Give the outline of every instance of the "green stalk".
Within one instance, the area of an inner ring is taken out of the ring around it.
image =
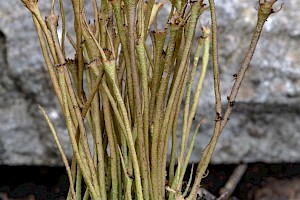
[[[76,37],[76,56],[78,60],[78,79],[77,92],[81,100],[83,100],[83,70],[84,64],[83,55],[83,51],[81,46],[82,40],[82,27],[81,14],[83,10],[83,0],[72,0],[73,9],[74,13],[74,25]]]
[[[171,74],[172,61],[177,33],[179,27],[175,23],[170,26],[170,37],[165,60],[163,74],[160,74],[161,78],[159,90],[157,95],[156,96],[157,91],[153,95],[153,99],[155,100],[156,98],[156,104],[154,113],[155,113],[153,121],[154,121],[154,127],[152,137],[152,145],[151,149],[152,151],[151,155],[152,159],[152,179],[158,179],[157,175],[156,174],[160,167],[156,164],[158,160],[157,156],[159,156],[157,151],[160,134],[159,128],[161,124],[160,120],[163,116],[165,96]]]
[[[221,102],[220,87],[220,83],[218,67],[218,60],[217,37],[217,26],[215,9],[214,0],[209,0],[211,16],[212,24],[212,57],[213,63],[214,85],[215,96],[216,106],[216,114],[214,130],[213,136],[207,147],[203,150],[202,157],[198,166],[195,180],[190,194],[188,198],[186,199],[190,200],[194,198],[198,189],[198,185],[199,185],[205,172],[209,162],[214,149],[216,143],[220,134],[221,123],[222,117]]]
[[[243,62],[242,62],[238,73],[231,91],[226,109],[221,126],[221,131],[223,130],[229,119],[233,110],[233,105],[244,77],[254,53],[261,34],[264,24],[267,20],[270,15],[277,12],[281,10],[282,6],[282,4],[279,10],[275,12],[272,7],[277,0],[269,0],[259,4],[258,15],[256,26],[252,36],[251,42],[245,55]]]
[[[39,105],[39,108],[42,112],[45,118],[53,136],[57,146],[59,150],[62,157],[62,159],[66,168],[67,173],[69,180],[72,196],[73,200],[77,199],[76,198],[76,196],[74,188],[73,180],[70,167],[66,156],[63,150],[61,145],[56,131],[53,125],[44,109]]]
[[[65,15],[64,11],[63,0],[59,0],[60,6],[60,11],[62,22],[62,28],[61,43],[61,48],[63,52],[64,57],[66,56],[65,49],[65,44],[66,28],[66,24]]]
[[[194,57],[194,61],[193,64],[189,77],[188,85],[187,87],[185,101],[183,121],[182,135],[181,142],[181,149],[179,158],[179,162],[182,163],[183,161],[184,154],[186,149],[186,142],[189,136],[189,132],[187,129],[187,123],[189,114],[190,96],[191,96],[192,84],[193,84],[196,73],[196,71],[198,63],[200,56],[201,50],[203,45],[202,42],[203,42],[202,38],[198,38],[198,43]]]
[[[110,159],[111,165],[110,163],[111,171],[112,185],[112,189],[111,198],[114,199],[118,199],[118,187],[117,164],[117,160],[116,143],[113,137],[114,133],[112,121],[111,116],[112,116],[110,107],[109,103],[108,98],[104,93],[102,96],[102,101],[104,112],[104,120],[106,129],[106,133],[108,137],[108,139],[110,150]]]
[[[135,0],[128,0],[128,22],[129,28],[128,32],[129,36],[129,40],[130,60],[132,76],[134,97],[134,119],[134,123],[137,124],[137,132],[138,130],[137,139],[138,139],[137,148],[138,149],[137,153],[140,164],[142,178],[143,190],[143,195],[144,199],[149,200],[149,188],[150,180],[148,179],[149,167],[148,168],[149,163],[147,162],[146,153],[144,147],[143,121],[142,116],[142,104],[140,90],[139,76],[136,61],[135,42],[135,38],[136,31],[135,27],[136,21],[135,13],[136,9],[136,4]]]
[[[95,167],[92,160],[90,152],[84,125],[83,126],[82,117],[80,112],[78,109],[77,99],[76,98],[74,92],[72,88],[72,84],[70,80],[69,74],[63,63],[65,59],[59,45],[57,33],[57,29],[58,17],[54,15],[53,10],[51,10],[51,12],[50,16],[46,18],[46,23],[50,32],[51,32],[59,62],[63,65],[63,69],[64,69],[67,86],[72,104],[73,105],[73,109],[71,108],[70,107],[70,111],[74,109],[76,116],[77,120],[79,124],[79,129],[83,137],[79,137],[82,139],[82,142],[87,160],[87,162],[91,171],[92,178],[95,185],[94,184],[97,193],[99,191],[97,181],[98,183],[98,181],[96,177],[96,172]]]
[[[53,10],[51,10],[51,12],[49,16],[47,16],[45,21],[48,29],[49,29],[50,32],[52,37],[51,38],[53,42],[56,55],[57,55],[58,63],[56,64],[64,64],[66,59],[65,58],[61,49],[60,44],[59,46],[59,41],[57,32],[58,20],[58,16],[55,15]]]
[[[95,98],[94,98],[91,111],[93,124],[94,125],[95,135],[94,140],[96,145],[95,146],[97,152],[98,160],[98,176],[99,178],[101,199],[107,199],[107,195],[105,185],[106,187],[105,176],[105,171],[104,154],[104,150],[102,138],[102,133],[100,125],[100,109],[99,105],[100,105],[98,93],[97,94]],[[92,78],[93,81],[96,81],[94,80],[96,79]]]
[[[69,109],[68,108],[68,97],[67,90],[68,92],[64,75],[64,70],[61,66],[58,70],[59,81],[62,91],[63,102],[68,130],[71,142],[75,157],[82,173],[84,177],[86,183],[91,193],[92,199],[96,199],[100,196],[98,195],[97,195],[96,191],[89,176],[88,177],[88,173],[85,169],[85,168],[84,164],[79,153],[79,149],[76,141],[75,136],[76,131],[73,126],[72,123]]]
[[[137,195],[137,199],[142,200],[143,196],[141,180],[139,167],[139,163],[137,158],[137,154],[136,152],[131,130],[128,116],[125,105],[122,98],[121,94],[115,81],[115,65],[114,61],[106,61],[104,65],[105,65],[105,70],[107,77],[108,75],[109,80],[112,85],[112,88],[117,101],[120,107],[126,130],[128,147],[132,158],[133,166],[135,177],[136,189]]]
[[[151,26],[150,21],[151,16],[154,4],[155,4],[155,0],[149,0],[146,5],[146,9],[144,25],[144,40],[146,39],[149,27]]]
[[[82,195],[80,194],[82,194],[81,189],[82,191],[82,174],[80,169],[78,168],[77,167],[76,180],[76,186],[77,196],[76,200],[80,200],[82,199]]]
[[[192,164],[190,175],[186,188],[183,194],[182,195],[184,198],[186,196],[188,192],[193,178],[194,164]]]
[[[106,33],[106,28],[109,15],[108,12],[109,8],[108,7],[108,1],[106,0],[102,0],[101,3],[99,19],[100,17],[100,25],[99,23],[100,27],[100,43],[102,47],[108,47],[106,41],[107,34]]]
[[[178,118],[175,118],[177,112],[178,113],[180,110],[181,104],[185,89],[186,82],[188,77],[188,71],[187,73],[188,65],[189,64],[187,64],[183,73],[182,78],[181,76],[180,86],[177,92],[176,97],[174,101],[173,106],[174,106],[170,115],[170,122],[167,127],[167,133],[163,141],[165,142],[159,150],[159,152],[162,152],[162,157],[163,169],[166,169],[167,157],[168,144],[170,133],[171,133],[173,124]],[[172,184],[172,188],[175,188],[175,184],[173,187],[173,183],[178,179],[179,175],[176,171],[174,179],[172,183],[170,183],[170,185]],[[169,199],[171,199],[175,196],[172,194],[170,194]],[[181,167],[179,163],[178,164],[178,168],[180,169]],[[164,172],[163,177],[165,177],[165,173]]]
[[[67,200],[91,199],[160,200],[168,198],[172,200],[183,199],[187,194],[193,178],[194,182],[187,200],[194,199],[221,133],[228,121],[234,107],[234,103],[243,79],[248,68],[265,22],[274,11],[272,7],[277,0],[264,0],[259,2],[257,23],[247,52],[238,72],[228,100],[227,107],[223,116],[221,107],[220,80],[218,65],[218,47],[216,14],[214,0],[209,0],[212,26],[212,57],[215,99],[215,124],[213,134],[210,141],[203,151],[195,175],[191,172],[187,188],[181,196],[183,178],[193,149],[200,122],[189,141],[192,124],[196,113],[209,59],[210,37],[210,29],[203,27],[203,42],[199,40],[192,66],[190,68],[190,55],[196,27],[199,17],[206,8],[203,1],[171,0],[172,8],[166,19],[165,29],[161,32],[156,31],[151,39],[153,47],[147,47],[146,41],[150,27],[157,29],[157,23],[160,10],[168,1],[142,0],[101,0],[98,9],[97,0],[92,0],[94,23],[87,23],[84,8],[84,0],[72,0],[76,43],[66,32],[66,22],[63,0],[59,0],[62,29],[62,37],[60,41],[57,30],[59,19],[54,13],[55,0],[51,0],[50,14],[45,20],[38,7],[38,0],[21,0],[31,13],[47,68],[56,94],[65,118],[74,158],[70,167],[59,142],[57,134],[45,111],[41,108],[65,164],[70,184]],[[185,97],[180,151],[178,161],[178,166],[175,171],[177,147],[177,126],[184,93]],[[196,85],[195,94],[191,97],[192,85],[194,81],[202,44],[204,48],[201,73]],[[76,53],[74,59],[66,59],[65,40],[66,34]],[[169,182],[166,186],[166,170],[169,140],[172,133],[172,148],[169,171]],[[92,133],[93,151],[90,150],[88,133]],[[85,91],[89,95],[85,99]],[[167,47],[164,55],[165,42]],[[148,53],[148,48],[153,52]]]
[[[128,184],[130,179],[127,173],[128,173],[127,169],[126,168],[125,161],[124,161],[120,147],[118,146],[119,153],[121,160],[122,168],[126,178],[125,183],[126,184],[125,187],[126,188]],[[124,195],[126,200],[127,197],[127,199],[131,198],[130,190],[126,190]]]
[[[99,36],[100,29],[99,26],[99,14],[98,9],[97,2],[96,0],[92,0],[93,6],[94,18],[95,22],[94,27],[95,25],[95,35],[97,39]]]
[[[161,65],[163,49],[165,41],[166,36],[167,34],[167,30],[163,30],[159,31],[154,31],[153,34],[154,39],[155,43],[155,49],[154,64],[153,75],[151,81],[151,85],[150,87],[151,91],[150,108],[149,106],[150,112],[150,118],[151,120],[155,117],[153,117],[154,113],[154,107],[156,98],[157,90],[159,89],[160,83],[161,78],[163,69],[161,69]]]
[[[193,99],[191,110],[189,112],[188,120],[186,128],[186,132],[189,133],[195,116],[199,101],[203,85],[207,70],[209,58],[210,40],[210,29],[207,27],[203,27],[203,32],[204,44],[204,48],[202,60],[202,67],[200,76],[198,81]]]
[[[56,55],[55,50],[54,43],[47,28],[47,26],[43,18],[37,5],[37,1],[33,1],[34,3],[33,2],[32,4],[32,0],[22,0],[22,1],[29,10],[31,11],[32,15],[34,15],[35,26],[37,27],[37,22],[39,23],[40,27],[44,34],[53,59],[54,60],[54,64],[58,64],[59,63]],[[36,22],[35,20],[36,18]]]
[[[138,13],[139,31],[139,35],[136,47],[136,50],[139,62],[139,70],[141,78],[142,86],[143,111],[143,124],[144,142],[146,154],[147,163],[149,163],[150,162],[149,157],[150,159],[149,134],[149,111],[150,113],[149,106],[149,89],[147,68],[146,53],[145,49],[144,30],[144,13],[143,15],[144,7],[144,2],[140,0],[139,5]],[[148,164],[148,172],[150,171],[149,166]]]
[[[88,166],[88,170],[89,169],[91,173],[91,177],[93,181],[95,189],[99,197],[100,194],[98,194],[100,191],[97,175],[96,169],[92,159],[92,157],[89,146],[88,139],[85,129],[84,123],[82,119],[82,116],[79,109],[74,93],[73,88],[70,87],[71,83],[70,82],[69,77],[66,77],[66,82],[68,87],[71,100],[72,101],[72,105],[74,105],[73,109],[74,109],[78,121],[78,125],[80,134],[80,141],[83,146],[83,150],[85,150],[82,152],[86,158]]]
[[[163,169],[161,176],[163,179],[161,182],[162,185],[166,180],[166,173],[167,157],[169,142],[170,133],[171,134],[173,129],[173,125],[177,126],[178,120],[178,118],[175,118],[180,111],[181,104],[185,89],[186,83],[188,76],[188,69],[189,65],[187,63],[186,65],[183,74],[182,73],[181,78],[179,86],[177,89],[178,90],[175,96],[175,97],[169,118],[169,123],[168,121],[165,137],[161,137],[159,141],[158,149],[159,159],[159,165]],[[165,192],[163,191],[162,190],[163,198],[165,198]]]
[[[100,90],[102,94],[103,93],[106,93],[104,94],[108,97],[110,104],[111,105],[114,112],[114,114],[120,127],[122,131],[122,133],[124,133],[125,134],[124,137],[126,137],[126,129],[124,123],[123,124],[123,119],[117,106],[117,104],[114,99],[108,87],[105,82],[106,81],[102,81]]]
[[[66,86],[68,90],[70,96],[69,96],[73,106],[73,107],[69,109],[73,111],[71,112],[75,112],[77,118],[79,130],[81,135],[80,136],[80,140],[82,143],[84,151],[87,161],[89,168],[90,169],[93,181],[97,190],[95,191],[99,192],[100,191],[96,173],[95,165],[94,164],[91,155],[88,142],[84,124],[82,118],[81,112],[80,112],[78,104],[74,93],[69,75],[64,65],[61,67],[63,67],[65,75]]]
[[[185,152],[187,144],[187,139],[189,135],[191,127],[197,108],[202,88],[207,69],[207,67],[209,59],[209,49],[210,39],[209,34],[210,32],[208,28],[203,28],[204,46],[204,51],[202,61],[202,68],[201,72],[196,89],[193,100],[192,105],[190,112],[186,102],[185,108],[185,112],[189,112],[187,116],[184,116],[189,118],[187,122],[185,117],[184,123],[188,123],[183,125],[183,132],[182,141],[181,146],[182,144],[181,151],[179,161],[183,166],[183,159]],[[194,63],[194,67],[197,65],[200,54],[195,53]],[[187,90],[187,91],[191,91],[191,85],[189,85]],[[187,95],[186,100],[189,102],[190,95]],[[179,174],[183,175],[181,170]],[[191,74],[194,73],[193,70]]]
[[[48,53],[47,45],[43,35],[41,27],[37,20],[37,18],[33,15],[32,14],[33,21],[36,28],[37,34],[40,42],[41,48],[46,66],[52,83],[53,88],[60,104],[60,105],[63,110],[62,94],[58,81],[55,70],[54,70],[52,62],[50,57]]]
[[[187,167],[192,153],[194,147],[194,143],[203,118],[202,118],[198,124],[195,130],[193,135],[189,146],[187,155],[186,156],[183,164],[181,169],[180,170],[180,175],[177,187],[177,190],[181,190],[181,188],[183,180],[186,170]]]
[[[175,97],[176,91],[179,85],[181,77],[185,68],[185,66],[187,62],[188,56],[190,49],[196,26],[199,12],[202,12],[201,8],[204,8],[202,7],[202,3],[198,2],[196,3],[192,3],[192,12],[191,17],[189,23],[189,32],[187,33],[186,40],[185,48],[182,54],[182,59],[179,66],[178,73],[179,75],[175,77],[174,85],[172,90],[170,94],[166,110],[165,118],[164,118],[162,127],[163,133],[167,126],[169,120],[169,116],[171,111],[172,106],[172,102],[173,102]]]
[[[191,30],[187,33],[186,42],[186,47],[183,52],[183,58],[181,61],[180,66],[178,70],[178,74],[175,78],[174,86],[169,97],[169,98],[165,114],[162,125],[161,132],[161,137],[163,141],[161,144],[163,144],[163,146],[162,151],[165,147],[164,146],[165,143],[167,147],[166,137],[167,137],[168,124],[170,120],[170,116],[176,96],[175,96],[178,89],[179,88],[183,73],[186,68],[186,65],[191,45],[197,21],[199,12],[201,12],[202,4],[202,2],[198,2],[196,3],[192,3],[192,13],[189,24],[189,30]],[[159,155],[163,155],[161,150],[160,152],[159,150]]]
[[[174,120],[173,122],[172,131],[172,141],[171,154],[169,168],[169,183],[171,184],[173,181],[175,174],[175,167],[177,155],[176,149],[177,151],[177,128],[178,120]],[[177,109],[176,112],[174,116],[174,119],[178,119],[179,117],[179,112]]]
[[[83,200],[88,200],[90,196],[90,193],[88,188],[87,188],[82,199]]]
[[[100,62],[97,58],[94,62],[93,60],[91,64],[90,62],[90,67],[93,71],[96,74],[97,78],[94,85],[93,85],[91,93],[84,105],[84,107],[82,109],[82,115],[84,118],[87,113],[98,90],[102,79],[103,79],[104,72],[103,68],[102,63],[98,63]],[[100,68],[99,71],[96,69]]]
[[[131,68],[131,64],[128,46],[128,41],[125,31],[124,24],[122,16],[121,5],[121,0],[112,0],[110,1],[113,7],[116,21],[117,25],[118,32],[122,47],[124,55],[125,62],[126,68],[126,80],[129,99],[130,108],[133,109],[134,107],[133,98],[133,90],[132,79],[131,74],[132,76]],[[130,112],[134,112],[133,110]]]
[[[143,117],[144,131],[143,129],[144,135],[144,141],[146,153],[146,157],[148,161],[150,152],[149,151],[149,111],[149,94],[148,92],[149,88],[148,81],[147,68],[147,64],[145,54],[144,43],[143,41],[139,41],[136,47],[136,49],[139,61],[139,68],[141,75],[142,86],[143,104]]]

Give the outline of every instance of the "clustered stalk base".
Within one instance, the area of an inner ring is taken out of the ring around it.
[[[56,142],[67,170],[70,186],[67,199],[77,200],[82,199],[124,199],[128,200],[195,199],[218,139],[232,112],[239,89],[254,52],[264,24],[269,16],[274,12],[272,7],[277,0],[266,0],[259,2],[257,24],[248,50],[237,74],[230,94],[227,98],[228,104],[223,115],[221,104],[221,90],[218,60],[218,48],[216,11],[214,0],[210,0],[207,7],[202,0],[193,1],[181,0],[166,0],[162,2],[138,0],[101,0],[100,7],[96,0],[92,0],[94,19],[93,24],[87,21],[85,13],[84,0],[71,0],[74,16],[74,31],[67,32],[63,0],[59,0],[59,12],[61,17],[62,35],[60,39],[57,28],[60,20],[55,13],[55,0],[53,0],[49,16],[44,21],[39,9],[37,0],[21,0],[31,13],[40,43],[46,66],[65,119],[73,151],[73,157],[70,165],[60,144],[58,134],[44,109],[40,107]],[[196,172],[191,171],[187,186],[183,188],[184,178],[202,118],[193,132],[192,126],[196,113],[201,92],[207,71],[213,71],[215,102],[215,127],[211,140],[202,152]],[[202,26],[202,36],[198,37],[195,53],[192,48],[195,42],[197,25],[205,9],[211,12],[211,27]],[[169,15],[158,24],[158,16],[162,7],[167,4],[171,7]],[[66,45],[73,46],[75,55],[73,59],[66,58]],[[180,134],[177,126],[180,116],[181,104],[183,109],[182,128]],[[171,142],[170,162],[167,166],[167,160],[169,141]],[[212,70],[207,70],[211,48]],[[199,79],[195,79],[198,68],[201,72]],[[179,133],[181,141],[177,141]],[[192,94],[193,85],[196,89]],[[160,24],[165,28],[159,29]]]

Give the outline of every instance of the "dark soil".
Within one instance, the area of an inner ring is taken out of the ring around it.
[[[67,194],[68,190],[68,180],[64,167],[57,168],[45,167],[19,166],[0,166],[0,200],[52,200],[54,199],[63,200]],[[274,199],[279,200],[300,199],[300,164],[272,164],[254,163],[247,166],[249,166],[233,194],[233,199],[247,199],[267,200]],[[203,178],[202,186],[215,196],[219,197],[219,190],[224,186],[236,165],[211,165],[209,168],[209,174],[204,180]],[[202,200],[206,199],[204,196]]]

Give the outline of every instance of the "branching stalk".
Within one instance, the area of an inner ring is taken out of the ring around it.
[[[73,159],[70,167],[59,141],[59,136],[44,109],[40,107],[57,145],[65,165],[70,183],[67,200],[90,199],[94,200],[105,199],[145,200],[184,199],[190,200],[194,199],[221,133],[227,123],[232,112],[239,89],[253,55],[265,21],[274,11],[272,7],[277,0],[265,0],[259,3],[257,23],[251,41],[232,88],[224,115],[222,114],[220,76],[218,64],[218,50],[216,12],[214,0],[209,0],[212,28],[202,27],[203,36],[199,39],[194,56],[193,46],[197,24],[201,15],[207,8],[202,0],[193,1],[183,0],[158,1],[152,0],[101,0],[99,6],[97,0],[91,0],[94,21],[90,24],[85,13],[84,0],[71,0],[72,5],[63,4],[63,0],[58,1],[61,20],[61,37],[58,28],[59,17],[54,14],[55,0],[51,0],[50,15],[44,20],[38,6],[38,0],[21,0],[31,13],[48,72],[65,120],[73,153]],[[182,192],[182,187],[200,124],[196,128],[192,137],[190,134],[196,114],[210,55],[210,44],[211,42],[212,68],[214,81],[215,109],[214,132],[209,143],[202,152],[195,176],[192,168],[186,189]],[[158,29],[161,8],[170,3],[172,7],[166,19],[167,23],[163,25],[164,29]],[[66,30],[69,26],[65,10],[66,6],[71,6],[74,13],[74,30]],[[203,49],[201,70],[199,79],[195,80],[199,62]],[[66,52],[65,35],[73,47],[73,52]],[[170,141],[172,141],[170,160],[168,158]],[[180,129],[182,134],[178,134],[178,124],[184,124]],[[152,37],[152,44],[148,44],[150,33]],[[74,59],[65,56],[74,54]],[[177,144],[177,139],[181,139],[181,145]],[[194,181],[189,192],[192,179]],[[77,39],[72,39],[73,34]]]

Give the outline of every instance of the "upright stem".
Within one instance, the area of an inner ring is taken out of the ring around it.
[[[70,167],[59,143],[55,129],[45,113],[44,114],[56,141],[66,166],[71,186],[67,199],[107,199],[144,200],[183,199],[181,193],[182,183],[200,124],[197,127],[189,143],[191,127],[195,116],[209,60],[210,32],[208,28],[203,28],[203,41],[199,41],[192,66],[190,56],[193,52],[193,42],[199,18],[206,8],[203,0],[165,0],[161,1],[149,0],[102,0],[98,9],[97,0],[92,0],[94,23],[87,22],[84,10],[84,0],[72,0],[76,43],[67,32],[68,39],[76,52],[74,59],[66,59],[65,42],[66,21],[63,0],[59,0],[63,35],[61,41],[57,31],[59,16],[54,15],[55,0],[51,0],[50,14],[45,21],[38,7],[38,0],[21,0],[30,11],[35,25],[45,61],[54,89],[64,114],[74,158]],[[190,178],[189,183],[193,179],[194,183],[187,200],[194,199],[221,133],[230,117],[238,91],[254,52],[264,24],[270,14],[274,13],[272,7],[276,0],[259,0],[258,19],[248,50],[236,76],[224,115],[222,113],[220,79],[218,64],[218,41],[216,13],[214,0],[209,0],[212,26],[212,57],[215,103],[215,118],[213,135],[209,143],[202,152],[202,156],[194,179]],[[178,160],[178,166],[175,172],[176,156],[177,125],[183,98],[185,98],[180,154]],[[158,31],[158,18],[161,9],[169,1],[173,6],[167,18],[167,22],[162,30]],[[169,170],[169,183],[166,182],[166,170],[168,150],[171,132],[172,134],[172,152]],[[204,46],[201,74],[198,81],[194,81],[201,52],[201,46]],[[155,30],[152,36],[152,48],[148,46],[148,32],[153,26]],[[196,88],[192,100],[191,95],[194,82]],[[91,142],[88,133],[92,133]],[[190,191],[186,189],[184,195]]]
[[[265,1],[259,6],[257,23],[254,31],[250,45],[244,59],[242,63],[234,85],[232,89],[231,94],[228,98],[229,100],[225,113],[223,118],[220,113],[217,113],[215,127],[213,135],[211,140],[202,153],[202,156],[199,164],[198,165],[197,172],[193,186],[190,194],[187,199],[189,200],[193,200],[199,187],[204,174],[209,163],[215,147],[217,143],[218,139],[230,116],[234,105],[234,101],[236,97],[246,71],[248,67],[255,50],[258,41],[264,24],[268,17],[274,12],[272,7],[276,0],[272,0],[268,1]],[[210,0],[211,5],[209,5],[214,7],[213,0]],[[210,12],[215,12],[213,8]],[[213,31],[213,34],[216,34],[216,31]],[[214,26],[211,27],[214,29]],[[211,37],[214,38],[214,36]]]
[[[72,0],[73,9],[74,11],[74,15],[75,19],[74,20],[74,24],[76,36],[76,54],[78,61],[78,79],[77,92],[80,98],[80,100],[83,100],[83,69],[84,65],[82,45],[82,28],[81,13],[83,10],[83,0]]]
[[[139,76],[137,68],[136,57],[135,47],[136,31],[136,25],[135,21],[136,19],[135,15],[136,9],[136,0],[128,0],[128,9],[129,37],[129,44],[130,54],[131,68],[133,84],[134,99],[135,111],[134,109],[135,114],[134,121],[137,126],[138,133],[137,137],[138,141],[137,147],[141,170],[142,171],[143,189],[144,198],[149,200],[149,190],[148,169],[148,165],[145,148],[144,141],[143,125],[142,112],[142,104],[140,91]]]
[[[276,0],[271,0],[268,2],[269,1],[264,1],[264,3],[260,4],[259,3],[258,17],[256,25],[254,32],[252,36],[251,42],[245,55],[243,62],[242,62],[238,73],[237,74],[234,84],[232,88],[230,96],[228,96],[228,102],[227,106],[221,126],[221,131],[223,130],[227,123],[229,119],[233,109],[235,101],[236,98],[240,87],[244,77],[254,53],[259,39],[265,22],[266,22],[269,16],[273,13],[275,13],[272,7]]]

